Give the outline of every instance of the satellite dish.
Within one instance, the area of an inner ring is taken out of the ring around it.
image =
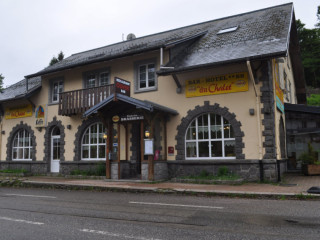
[[[132,33],[131,33],[127,35],[127,41],[131,41],[130,40],[136,39],[136,36]]]

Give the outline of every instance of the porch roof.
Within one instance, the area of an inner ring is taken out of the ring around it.
[[[113,94],[112,94],[101,102],[92,107],[86,111],[83,115],[83,117],[88,117],[92,115],[97,113],[102,109],[104,109],[112,114],[117,114],[125,112],[133,107],[137,109],[142,109],[146,110],[150,112],[158,111],[166,113],[173,115],[178,115],[178,112],[175,110],[162,105],[157,104],[149,101],[136,99],[122,94],[117,93]]]

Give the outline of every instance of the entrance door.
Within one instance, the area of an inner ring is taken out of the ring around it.
[[[51,172],[54,173],[58,173],[60,168],[60,131],[58,127],[57,126],[52,130],[51,139]]]

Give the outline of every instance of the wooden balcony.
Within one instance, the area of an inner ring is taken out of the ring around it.
[[[69,116],[81,113],[83,113],[90,108],[99,103],[107,97],[114,93],[114,84],[110,84],[104,86],[78,90],[72,91],[64,92],[59,95],[59,106],[58,115]]]

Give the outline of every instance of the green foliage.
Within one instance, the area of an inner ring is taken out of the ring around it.
[[[304,24],[299,20],[296,21],[297,28],[300,47],[303,66],[304,66],[304,70],[306,82],[308,86],[320,87],[320,6],[318,6],[317,11],[317,19],[318,23],[316,24],[314,29],[309,29],[305,28],[305,24]]]
[[[0,92],[4,91],[3,90],[3,85],[4,75],[3,77],[1,73],[0,75]]]
[[[229,169],[225,166],[221,167],[219,167],[218,172],[218,177],[221,177],[230,175]]]
[[[231,173],[227,167],[223,166],[218,169],[218,171],[217,175],[214,175],[209,173],[205,170],[202,170],[199,175],[195,176],[192,175],[190,176],[183,177],[183,179],[200,180],[238,180],[239,178],[240,177],[235,174]]]
[[[301,160],[303,164],[318,164],[317,159],[317,154],[319,154],[315,151],[314,150],[310,142],[308,144],[308,152],[306,152],[300,155],[299,160]]]
[[[59,52],[58,57],[56,57],[54,56],[51,60],[49,64],[49,66],[51,66],[63,60],[64,59],[64,55],[62,51],[60,51],[60,54]]]
[[[307,98],[307,104],[311,106],[320,106],[320,94],[311,94],[310,97]]]
[[[90,176],[105,176],[106,174],[106,167],[105,162],[101,162],[97,164],[96,164],[94,168],[89,170],[78,170],[80,169],[73,170],[71,171],[71,175],[75,175]]]
[[[5,170],[0,170],[0,173],[27,173],[27,170],[23,169],[3,169]]]

